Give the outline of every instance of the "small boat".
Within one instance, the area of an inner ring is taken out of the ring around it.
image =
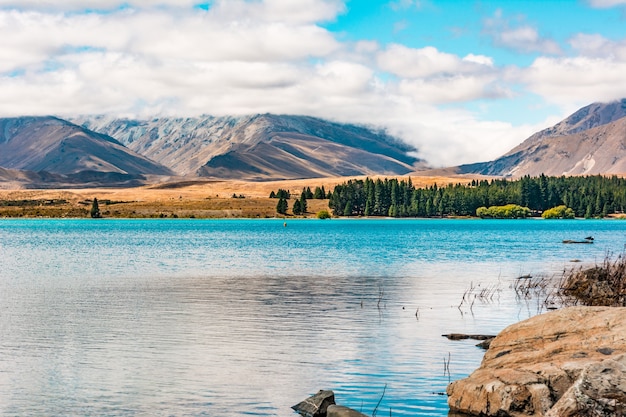
[[[562,243],[565,244],[593,244],[594,242],[593,240],[589,240],[585,239],[586,240],[563,240]]]

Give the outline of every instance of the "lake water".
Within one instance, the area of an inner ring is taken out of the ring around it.
[[[540,300],[518,300],[511,286],[518,275],[552,274],[577,265],[569,261],[576,259],[586,263],[601,262],[607,253],[622,254],[626,240],[626,221],[374,220],[290,220],[285,228],[282,220],[28,220],[0,219],[0,415],[65,416],[297,416],[289,407],[321,389],[334,390],[337,402],[370,415],[380,400],[378,414],[400,416],[445,416],[448,412],[444,391],[449,381],[466,376],[479,365],[483,352],[470,341],[449,342],[441,333],[497,333],[506,326],[542,311]],[[563,245],[562,239],[580,239],[594,235],[594,245]],[[473,296],[473,304],[461,300],[471,287]],[[489,289],[489,299],[476,297],[482,287]]]

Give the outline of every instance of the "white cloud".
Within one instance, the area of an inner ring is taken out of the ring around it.
[[[520,79],[527,84],[529,90],[541,96],[549,103],[556,103],[564,108],[573,109],[596,101],[609,101],[620,98],[626,97],[626,85],[623,81],[626,73],[626,63],[609,57],[598,58],[581,56],[570,58],[551,58],[545,57],[537,58],[529,68],[520,72]]]
[[[156,60],[178,59],[189,60],[231,60],[254,61],[289,60],[324,56],[339,48],[339,44],[328,31],[312,24],[291,25],[277,22],[259,22],[251,20],[225,20],[215,13],[188,13],[175,14],[159,11],[140,12],[134,11],[121,11],[111,14],[81,14],[68,16],[33,12],[0,11],[0,61],[0,69],[5,71],[25,65],[54,59],[69,49],[96,48],[151,56]]]
[[[210,4],[209,11],[215,11],[226,18],[253,19],[268,21],[288,21],[294,23],[316,22],[329,20],[333,20],[337,15],[346,10],[343,0],[300,0],[296,1],[286,0],[214,0],[210,1],[186,0],[105,0],[0,0],[0,8],[20,10],[55,11],[61,12],[94,10],[99,11],[113,11],[123,9],[169,9],[188,10],[202,3]]]
[[[434,104],[460,102],[484,98],[502,97],[506,95],[503,89],[497,85],[497,75],[499,71],[494,67],[492,58],[486,56],[470,54],[462,58],[456,55],[442,52],[433,47],[426,47],[418,49],[410,48],[397,44],[393,44],[377,54],[377,63],[380,69],[398,77],[397,87],[400,94],[411,97],[419,102]]]
[[[425,106],[405,97],[398,96],[392,100],[370,119],[370,123],[383,122],[390,126],[389,132],[403,138],[409,143],[413,144],[419,148],[419,155],[434,166],[440,167],[454,164],[469,163],[492,160],[504,154],[533,133],[539,130],[539,126],[513,126],[509,123],[494,121],[479,121],[476,114],[463,110],[451,108],[446,110],[441,110],[431,106]]]
[[[422,2],[419,0],[397,0],[389,2],[389,5],[393,11],[400,11],[412,8],[413,7],[419,8],[422,6]]]
[[[580,55],[588,57],[596,57],[601,58],[608,57],[621,60],[626,62],[626,40],[618,41],[612,41],[598,34],[577,34],[571,38],[569,42],[572,48],[576,50]]]
[[[496,81],[493,77],[483,78],[459,75],[454,77],[432,79],[427,81],[423,80],[402,80],[399,85],[399,90],[401,94],[410,96],[421,102],[438,104],[458,102],[464,102],[487,98],[499,98],[507,96],[506,92],[491,84]]]
[[[427,77],[438,73],[447,72],[452,72],[459,68],[460,60],[457,56],[451,54],[443,53],[432,47],[427,47],[419,49],[409,48],[405,46],[397,44],[391,44],[386,50],[379,53],[377,59],[379,67],[383,70],[392,73],[401,77],[414,78]]]
[[[601,8],[608,8],[618,6],[622,6],[626,5],[626,0],[588,0],[588,2],[592,7]]]
[[[420,78],[429,77],[434,75],[468,73],[478,73],[491,68],[492,62],[488,57],[473,55],[469,55],[463,59],[456,55],[442,52],[433,47],[425,47],[420,49],[410,48],[397,44],[392,44],[378,54],[377,59],[378,64],[381,69],[401,77],[410,78]]]
[[[198,2],[194,0],[134,0],[130,1],[114,0],[91,0],[87,1],[79,0],[0,0],[0,8],[9,8],[22,10],[25,9],[31,9],[52,11],[113,10],[123,7],[154,8],[152,7],[192,7]]]
[[[541,38],[536,29],[529,26],[524,26],[501,31],[494,37],[495,41],[500,45],[524,52],[540,52],[550,54],[559,54],[561,50],[558,44],[552,40]]]
[[[470,62],[478,64],[489,67],[493,67],[494,63],[493,58],[482,55],[467,54],[463,59],[463,61]]]
[[[208,12],[214,13],[227,20],[245,21],[250,19],[263,22],[288,22],[291,24],[302,24],[334,20],[337,15],[345,11],[344,1],[338,0],[246,0],[216,0]]]
[[[499,9],[492,18],[488,18],[484,22],[483,32],[489,36],[495,45],[511,49],[519,52],[528,53],[532,53],[536,52],[545,54],[556,55],[563,53],[557,42],[547,37],[541,36],[536,28],[526,24],[520,24],[512,25],[510,21],[504,17]]]

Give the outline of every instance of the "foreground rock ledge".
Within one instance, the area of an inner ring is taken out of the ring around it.
[[[449,407],[454,411],[483,416],[538,416],[555,417],[584,416],[626,416],[626,308],[602,307],[570,307],[537,316],[510,326],[501,332],[492,342],[479,368],[467,378],[451,383],[447,389]]]

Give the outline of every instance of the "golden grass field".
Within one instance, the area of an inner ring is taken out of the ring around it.
[[[281,217],[276,211],[277,199],[269,199],[270,192],[280,189],[290,190],[297,198],[304,187],[310,187],[312,191],[318,186],[324,186],[326,191],[332,191],[333,187],[350,179],[362,179],[366,177],[338,177],[309,179],[260,182],[227,180],[198,180],[163,183],[135,188],[112,188],[21,190],[0,190],[0,217],[90,217],[91,200],[98,198],[102,217],[129,218],[172,217],[187,218],[258,218]],[[477,176],[417,176],[410,176],[415,187],[426,187],[434,184],[441,185],[452,183],[467,183]],[[328,208],[328,200],[319,200],[309,199],[306,217],[314,217],[317,212]],[[290,217],[292,202],[289,202],[289,210],[286,216]],[[408,179],[409,176],[398,176],[393,178]]]

